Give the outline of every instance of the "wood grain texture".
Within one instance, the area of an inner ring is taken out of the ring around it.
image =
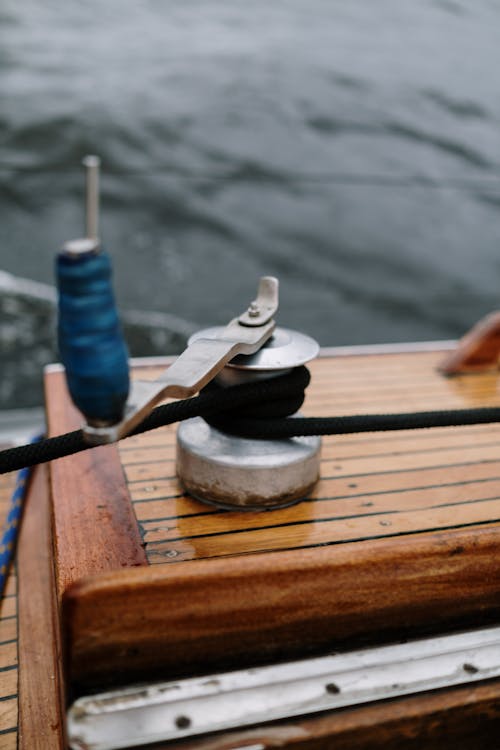
[[[318,652],[364,639],[374,641],[461,624],[479,626],[500,614],[500,580],[497,551],[500,528],[487,528],[436,534],[415,535],[410,545],[406,539],[380,540],[369,545],[347,544],[338,547],[200,561],[172,566],[155,566],[104,575],[74,585],[64,598],[71,673],[76,682],[86,685],[154,674],[163,677],[199,671],[240,667],[275,659],[292,658],[306,652]]]
[[[123,567],[147,564],[116,447],[107,446],[93,449],[51,462],[50,479],[52,496],[57,593],[62,596],[67,586],[84,576]],[[76,429],[81,425],[82,418],[69,400],[63,372],[50,372],[46,377],[47,417],[49,436],[58,435]]]
[[[266,514],[222,513],[184,496],[175,477],[175,428],[167,428],[124,441],[119,448],[126,483],[114,449],[99,449],[82,455],[95,457],[87,463],[66,458],[52,464],[59,593],[63,593],[64,629],[71,678],[76,689],[143,677],[147,679],[255,663],[334,648],[339,644],[369,642],[464,625],[479,626],[500,615],[499,547],[500,543],[500,429],[496,424],[478,427],[330,438],[324,444],[321,481],[307,502],[290,509]],[[184,750],[221,750],[261,743],[264,747],[325,748],[469,748],[498,727],[499,684],[491,683],[349,710],[183,743]],[[318,360],[313,366],[313,382],[305,407],[306,414],[342,414],[498,404],[497,379],[491,375],[445,379],[435,373],[442,353],[431,351]],[[78,426],[60,374],[52,374],[47,381],[51,434]],[[150,565],[145,565],[138,528],[142,533]],[[139,368],[142,375],[155,376],[159,370]]]
[[[500,425],[341,436],[324,440],[320,483],[306,501],[292,508],[258,514],[221,512],[185,496],[175,477],[175,427],[167,427],[122,441],[119,452],[136,519],[150,565],[75,577],[63,596],[64,624],[70,678],[75,691],[138,679],[150,679],[243,666],[349,646],[460,627],[483,625],[500,616]],[[321,358],[311,366],[313,379],[304,408],[305,415],[368,413],[500,405],[497,377],[491,374],[445,379],[436,372],[443,352],[430,351]],[[495,694],[469,692],[450,704],[425,703],[424,697],[415,698],[413,719],[408,701],[393,701],[394,711],[383,718],[369,706],[350,723],[346,711],[271,728],[272,743],[289,741],[298,747],[331,747],[330,736],[338,747],[368,747],[377,726],[377,737],[417,744],[416,737],[444,737],[446,724],[464,717],[466,734],[480,714],[495,723]],[[137,368],[142,377],[156,377],[159,368]]]
[[[35,470],[26,504],[18,549],[20,623],[19,628],[19,750],[62,750],[65,745],[63,738],[63,704],[61,682],[61,660],[58,609],[54,583],[48,479],[46,466],[40,466]]]
[[[10,573],[3,597],[0,603],[0,750],[13,750],[17,749],[18,729],[18,670],[17,647],[18,628],[17,613],[17,578],[14,565]],[[8,511],[8,507],[15,482],[15,474],[0,475],[0,528],[3,523]]]
[[[367,543],[377,539],[500,522],[500,424],[325,437],[323,441],[320,482],[305,501],[293,507],[265,513],[222,512],[187,497],[175,477],[175,426],[171,426],[121,442],[120,453],[135,511],[150,564],[183,563],[201,559],[356,542]],[[461,376],[450,381],[440,375],[436,368],[442,356],[440,350],[321,358],[311,364],[312,381],[303,410],[307,414],[338,414],[366,412],[389,412],[430,408],[457,408],[500,404],[496,375]],[[156,376],[157,371],[146,368],[143,378]]]
[[[500,311],[495,311],[480,320],[458,343],[455,349],[445,356],[438,366],[442,374],[451,375],[472,372],[481,372],[493,368],[498,369],[498,361],[500,354]]]

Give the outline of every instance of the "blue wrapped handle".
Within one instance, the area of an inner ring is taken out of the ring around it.
[[[62,253],[57,256],[56,269],[59,294],[59,308],[58,337],[60,354],[65,367],[68,386],[73,401],[89,422],[94,425],[115,423],[121,420],[129,391],[128,352],[121,329],[114,299],[111,281],[111,263],[108,255],[102,251],[97,254],[90,253],[74,258]]]

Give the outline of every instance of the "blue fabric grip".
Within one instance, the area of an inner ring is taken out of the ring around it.
[[[97,254],[88,254],[75,259],[63,254],[58,255],[56,265],[59,294],[59,315],[58,334],[60,354],[65,367],[69,391],[75,404],[89,421],[114,423],[121,420],[129,389],[128,353],[119,322],[111,284],[111,264],[109,256],[104,251]]]

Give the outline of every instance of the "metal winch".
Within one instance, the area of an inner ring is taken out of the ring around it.
[[[187,492],[199,499],[227,509],[256,510],[283,507],[304,499],[319,478],[320,437],[299,437],[275,440],[248,439],[227,434],[209,424],[200,416],[181,423],[177,436],[177,474]],[[283,328],[276,328],[271,338],[253,355],[239,355],[229,362],[214,380],[224,388],[246,382],[276,377],[317,357],[319,346],[315,340],[299,332]],[[222,328],[215,327],[202,330],[191,337],[189,345],[199,340],[216,340],[222,333]]]
[[[113,299],[110,258],[102,251],[97,234],[99,159],[87,156],[87,238],[66,243],[57,260],[59,299],[59,341],[69,389],[74,402],[86,418],[83,430],[86,441],[92,445],[111,443],[125,437],[166,397],[187,398],[194,395],[215,378],[223,388],[257,379],[273,378],[313,359],[318,353],[318,344],[307,335],[275,326],[274,317],[278,308],[278,281],[273,277],[261,277],[256,298],[247,310],[224,327],[202,330],[191,338],[185,351],[154,381],[129,380],[127,354]],[[247,439],[228,435],[198,417],[183,422],[178,431],[177,471],[180,480],[188,492],[198,499],[226,508],[253,510],[287,506],[305,497],[319,478],[320,437],[298,437],[276,440]]]

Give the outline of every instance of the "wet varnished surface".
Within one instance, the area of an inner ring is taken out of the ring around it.
[[[276,550],[310,548],[455,529],[500,523],[500,425],[487,425],[324,437],[319,485],[305,501],[288,509],[258,513],[218,511],[184,495],[175,476],[175,425],[121,442],[120,455],[150,565]],[[325,357],[311,364],[312,380],[303,412],[307,415],[334,415],[459,408],[500,405],[496,373],[445,378],[435,370],[444,354],[435,351],[377,355]],[[157,370],[143,370],[140,377],[155,377]]]
[[[185,496],[175,476],[175,427],[167,427],[123,441],[116,450],[98,449],[57,461],[51,466],[53,515],[56,532],[56,571],[71,681],[82,690],[112,680],[118,682],[159,674],[189,674],[193,670],[232,667],[263,660],[298,656],[305,649],[318,651],[359,639],[377,641],[453,627],[477,626],[497,616],[500,606],[497,561],[500,544],[500,430],[498,424],[469,427],[338,436],[324,439],[320,481],[308,499],[287,509],[257,513],[220,511]],[[423,410],[499,404],[495,374],[446,379],[435,370],[444,353],[434,351],[362,352],[322,357],[311,365],[312,377],[304,411],[308,415],[330,415]],[[64,406],[60,372],[47,379],[49,425],[69,428],[71,411]],[[161,370],[142,364],[135,368],[136,376],[154,378]],[[98,532],[82,533],[80,516],[94,518]]]
[[[64,595],[66,613],[62,628],[67,645],[69,678],[77,688],[104,685],[110,676],[118,681],[219,668],[302,654],[302,648],[323,649],[360,637],[376,638],[387,630],[391,639],[411,628],[477,626],[499,608],[498,559],[500,512],[500,426],[484,426],[343,436],[324,439],[321,480],[311,497],[293,508],[267,513],[220,512],[184,496],[175,477],[175,427],[169,427],[123,441],[106,472],[124,473],[130,499],[109,492],[109,483],[100,483],[100,463],[95,461],[91,482],[96,491],[93,504],[131,502],[146,551],[146,564],[115,567],[96,557],[96,573],[89,577],[74,571],[75,582]],[[499,405],[496,375],[466,376],[447,381],[435,372],[440,353],[416,353],[325,358],[311,365],[313,378],[304,412],[319,415]],[[392,703],[381,707],[384,717],[373,714],[374,727],[387,722],[389,736],[404,735],[413,725],[416,739],[439,720],[443,738],[451,732],[442,715],[465,716],[461,707],[470,701],[469,731],[478,714],[497,704],[497,691],[489,693],[461,691],[450,714],[446,697],[428,705],[416,698],[404,705],[414,706],[414,726],[405,712],[396,728]],[[2,727],[0,749],[16,747],[17,701],[17,656],[16,583],[11,579],[0,622],[6,669],[0,672]],[[335,731],[347,737],[345,747],[372,747],[373,726],[361,737],[370,708],[356,718],[356,708],[344,728],[336,719],[310,719],[300,729],[310,733],[311,747],[326,747]],[[140,367],[135,373],[153,378],[159,370]],[[55,510],[68,496],[58,492],[52,499]],[[59,463],[70,474],[76,457]],[[1,497],[7,497],[11,479],[4,478]],[[46,648],[55,643],[47,624]],[[69,559],[61,546],[56,563]],[[127,535],[128,522],[115,530]],[[29,553],[21,568],[35,561]],[[49,705],[57,715],[55,696]],[[80,570],[88,570],[85,556]],[[57,731],[51,737],[57,747]]]
[[[51,461],[48,474],[52,509],[52,540],[54,548],[56,582],[58,599],[62,599],[67,588],[83,577],[98,574],[105,571],[147,564],[118,454],[117,445],[106,445]],[[84,420],[71,401],[62,368],[56,366],[49,368],[45,378],[46,394],[47,429],[49,437],[65,434],[79,428]]]

